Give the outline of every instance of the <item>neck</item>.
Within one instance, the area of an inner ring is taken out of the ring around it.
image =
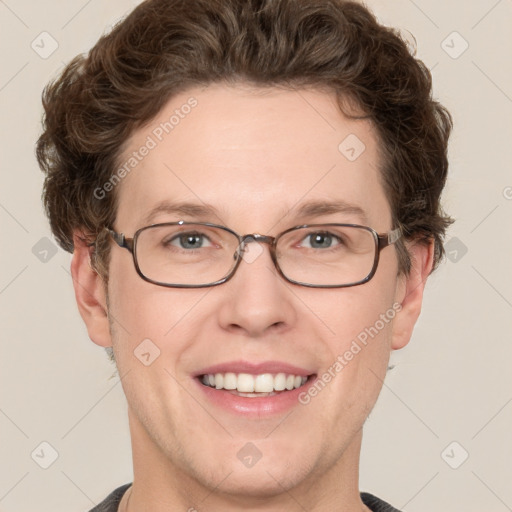
[[[246,488],[235,490],[228,485],[233,472],[228,470],[214,481],[208,479],[207,472],[187,465],[179,451],[169,454],[154,442],[138,419],[130,410],[129,415],[132,444],[134,478],[132,487],[127,491],[119,508],[120,512],[167,512],[174,510],[197,512],[206,509],[211,512],[238,512],[243,509],[248,512],[276,512],[284,510],[307,510],[313,512],[331,512],[338,509],[347,512],[369,511],[360,500],[358,484],[359,461],[362,432],[357,433],[340,458],[331,463],[308,469],[307,477],[295,482],[276,481],[268,470],[260,468],[266,475],[266,483],[261,487],[253,487],[249,481]]]

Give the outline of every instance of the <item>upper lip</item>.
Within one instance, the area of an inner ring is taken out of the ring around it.
[[[274,374],[281,373],[289,374],[306,377],[312,374],[313,372],[301,367],[280,361],[265,361],[257,363],[241,360],[237,361],[232,361],[221,363],[204,368],[195,373],[195,377],[207,374],[226,373],[246,373],[256,375],[268,373]]]

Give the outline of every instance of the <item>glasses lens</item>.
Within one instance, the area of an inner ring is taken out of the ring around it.
[[[321,286],[345,286],[363,281],[372,273],[376,254],[376,240],[373,231],[367,228],[361,227],[337,225],[317,225],[308,227],[295,229],[287,232],[279,238],[276,249],[277,259],[282,272],[288,279],[300,283]]]
[[[238,247],[238,238],[232,233],[219,227],[213,227],[200,224],[183,224],[179,225],[167,224],[148,227],[139,232],[136,245],[136,257],[139,269],[146,278],[156,282],[171,285],[203,285],[213,283],[227,276],[236,264],[235,254]]]

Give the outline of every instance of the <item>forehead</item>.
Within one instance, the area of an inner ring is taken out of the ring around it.
[[[124,230],[136,229],[151,222],[189,218],[200,220],[191,207],[180,213],[164,206],[184,203],[209,208],[213,216],[203,219],[228,224],[235,229],[258,230],[284,222],[308,221],[295,216],[314,209],[303,208],[308,204],[333,203],[347,205],[338,221],[367,222],[377,228],[388,228],[389,208],[381,183],[378,141],[370,121],[348,119],[340,112],[334,94],[312,90],[286,90],[275,88],[257,88],[246,86],[211,85],[205,88],[190,89],[172,98],[153,120],[133,133],[120,159],[127,172],[118,189],[117,225]],[[358,219],[354,216],[357,209],[364,211]]]

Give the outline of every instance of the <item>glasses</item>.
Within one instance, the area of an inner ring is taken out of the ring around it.
[[[337,288],[355,286],[368,282],[375,275],[381,250],[400,239],[401,233],[399,228],[384,234],[379,234],[369,227],[352,224],[315,224],[292,227],[274,237],[257,234],[240,235],[226,227],[214,224],[179,221],[152,225],[137,230],[132,238],[126,238],[124,234],[108,229],[109,234],[119,246],[131,251],[136,270],[142,279],[159,286],[182,288],[195,288],[216,286],[229,280],[235,273],[242,260],[251,263],[258,256],[248,250],[248,243],[268,244],[273,262],[278,272],[286,281],[301,286],[321,288]]]

